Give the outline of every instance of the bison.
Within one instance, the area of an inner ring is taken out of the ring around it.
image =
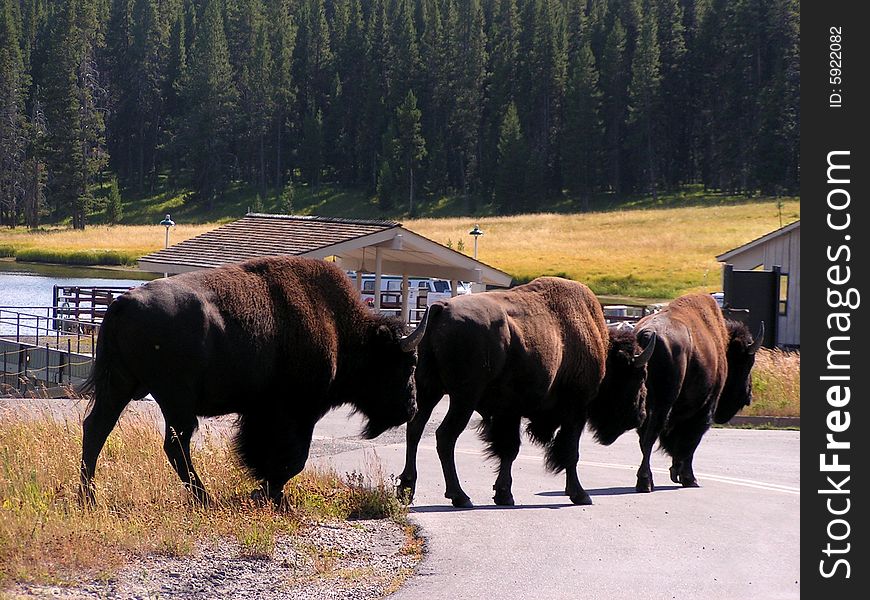
[[[84,502],[94,502],[93,479],[98,454],[129,400],[152,394],[166,421],[164,451],[185,486],[204,504],[209,498],[191,461],[190,442],[200,416],[238,414],[234,447],[244,467],[262,486],[254,495],[280,502],[284,484],[305,467],[315,423],[332,408],[349,403],[367,418],[364,434],[370,438],[407,421],[415,414],[415,350],[426,327],[426,319],[406,338],[400,322],[370,313],[340,268],[324,261],[286,257],[269,257],[149,282],[122,295],[108,307],[97,343],[94,367],[84,389],[95,393],[83,425],[81,491]]]
[[[482,416],[480,434],[488,445],[488,454],[501,460],[493,496],[497,505],[513,505],[511,466],[519,452],[521,418],[528,418],[527,430],[533,440],[546,448],[546,467],[553,472],[566,471],[566,493],[574,504],[592,504],[577,475],[580,436],[588,419],[600,441],[609,445],[623,432],[638,427],[643,416],[645,365],[656,342],[650,340],[642,352],[631,332],[609,332],[599,301],[584,284],[557,278],[544,277],[509,290],[459,297],[433,304],[429,310],[429,325],[419,348],[419,364],[416,376],[418,391],[418,413],[407,425],[406,463],[399,480],[398,494],[411,501],[417,481],[416,455],[422,432],[433,410],[445,393],[451,398],[448,412],[436,432],[437,448],[446,484],[445,496],[456,507],[472,507],[472,502],[460,486],[454,459],[455,442],[475,410]],[[597,399],[603,389],[612,400],[606,406]]]
[[[751,401],[751,371],[756,353],[763,339],[764,323],[754,339],[743,323],[724,319],[715,300],[708,294],[689,294],[671,302],[666,308],[639,321],[635,330],[640,344],[653,337],[658,341],[647,369],[647,416],[639,430],[639,440],[643,458],[637,474],[636,491],[651,492],[654,486],[650,465],[650,455],[657,438],[662,449],[672,457],[670,480],[685,487],[698,487],[692,464],[695,451],[712,422],[725,423]]]

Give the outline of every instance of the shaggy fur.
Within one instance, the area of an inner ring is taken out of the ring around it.
[[[332,408],[348,402],[368,417],[367,433],[376,434],[407,421],[415,412],[414,355],[401,350],[402,324],[370,313],[342,270],[324,261],[283,257],[270,257],[153,281],[127,292],[109,306],[98,341],[94,369],[86,385],[95,391],[90,412],[84,423],[82,478],[83,493],[88,497],[96,460],[107,436],[130,399],[151,392],[168,422],[166,451],[183,482],[203,500],[207,498],[189,458],[189,439],[197,425],[197,416],[240,414],[235,446],[243,465],[277,498],[286,480],[300,471],[306,460],[314,423]]]
[[[521,418],[529,418],[527,429],[534,441],[546,449],[546,467],[553,472],[566,471],[566,492],[576,504],[592,503],[576,475],[579,438],[587,419],[587,410],[606,377],[605,370],[611,348],[608,330],[599,301],[584,284],[548,276],[509,290],[453,298],[430,308],[430,322],[420,347],[420,363],[417,373],[419,414],[408,425],[406,464],[400,479],[401,493],[412,494],[416,483],[416,450],[424,427],[434,407],[446,392],[450,397],[450,409],[437,431],[438,452],[445,472],[446,496],[457,506],[471,506],[470,500],[459,484],[453,453],[454,443],[475,410],[483,416],[480,433],[487,446],[488,455],[499,458],[499,473],[495,486],[497,504],[511,504],[511,466],[519,450]],[[642,396],[643,368],[638,377],[630,379],[637,387],[611,399],[610,407],[625,403],[624,413],[636,410]],[[606,409],[599,411],[596,425],[605,429],[611,426]],[[621,431],[639,426],[638,416]],[[637,343],[630,337],[629,344],[636,349]]]
[[[731,417],[752,398],[749,375],[754,358],[749,350],[753,338],[742,324],[725,321],[715,300],[709,294],[691,294],[675,300],[660,312],[646,317],[637,324],[636,333],[641,344],[655,332],[658,341],[648,367],[647,388],[647,416],[639,431],[643,459],[638,471],[637,490],[645,493],[654,489],[648,458],[657,439],[662,449],[672,457],[671,479],[687,487],[697,487],[692,465],[694,452],[713,421],[714,414]]]

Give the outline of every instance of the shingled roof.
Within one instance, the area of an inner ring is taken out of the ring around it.
[[[140,266],[147,271],[150,265],[163,265],[153,270],[160,273],[168,263],[178,268],[166,272],[177,272],[215,267],[261,256],[280,255],[304,256],[321,249],[386,231],[401,226],[393,221],[357,220],[311,216],[295,216],[253,213],[203,234],[150,254],[140,259]]]
[[[257,257],[273,255],[290,255],[317,258],[335,257],[342,267],[350,271],[376,272],[379,264],[381,273],[451,279],[507,287],[511,282],[510,275],[407,229],[392,221],[343,219],[326,217],[260,214],[252,213],[234,222],[140,258],[139,266],[147,272],[178,273],[215,267]]]

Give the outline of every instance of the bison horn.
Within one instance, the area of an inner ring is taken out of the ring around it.
[[[763,341],[765,329],[764,322],[762,321],[758,332],[754,338],[753,342],[748,349],[748,354],[755,354],[761,346]]]
[[[650,339],[643,351],[634,357],[634,362],[636,366],[643,366],[647,364],[651,357],[656,343],[656,333],[652,332]]]
[[[400,346],[403,352],[413,352],[419,344],[424,334],[428,323],[429,315],[429,310],[427,309],[422,319],[414,331],[400,340]]]

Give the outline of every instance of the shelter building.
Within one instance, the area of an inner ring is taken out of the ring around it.
[[[765,320],[766,328],[765,345],[783,347],[800,347],[800,219],[783,227],[717,256],[717,261],[724,263],[723,284],[725,305],[732,308],[748,308],[750,312],[750,328],[759,320]]]
[[[324,217],[249,213],[242,218],[205,233],[140,258],[139,267],[144,271],[173,274],[215,267],[262,256],[283,255],[323,259],[332,257],[344,270],[357,272],[356,283],[360,290],[362,273],[375,273],[375,290],[381,290],[381,276],[386,274],[403,276],[402,317],[407,323],[410,315],[408,301],[408,277],[428,277],[450,280],[454,294],[460,281],[499,287],[509,287],[512,279],[510,275],[407,229],[397,222],[382,220],[364,220]],[[380,309],[381,297],[375,294],[375,309]]]

